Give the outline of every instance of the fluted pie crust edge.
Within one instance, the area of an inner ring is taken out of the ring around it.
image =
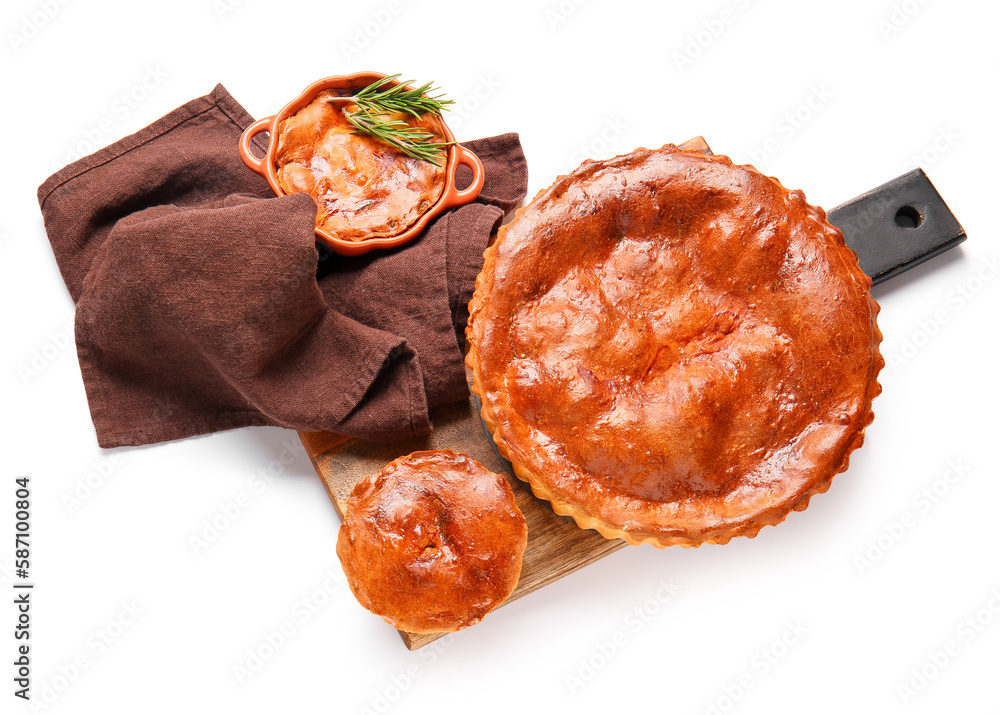
[[[540,192],[531,203],[517,210],[511,223],[501,227],[497,240],[486,250],[484,267],[477,279],[475,292],[469,306],[470,316],[467,329],[468,347],[466,361],[473,374],[472,391],[480,397],[482,419],[490,431],[501,455],[510,461],[517,477],[528,483],[536,497],[549,501],[555,513],[573,518],[580,527],[595,530],[610,539],[622,539],[632,545],[649,544],[661,548],[672,545],[694,547],[705,543],[724,544],[737,536],[755,537],[764,526],[781,523],[790,512],[805,510],[813,495],[827,491],[835,475],[847,469],[851,453],[863,444],[865,429],[873,421],[872,401],[882,390],[877,378],[885,363],[879,349],[882,336],[876,321],[879,307],[870,294],[871,280],[858,268],[856,255],[845,245],[842,233],[827,222],[823,209],[807,205],[801,192],[790,190],[750,166],[736,166],[725,156],[706,157],[697,152],[682,151],[671,144],[657,150],[639,149],[624,157],[598,162],[588,161],[569,174],[558,177],[552,186]],[[746,172],[756,181],[763,179],[773,183],[784,195],[785,202],[805,211],[805,220],[815,222],[817,231],[833,242],[833,250],[840,253],[844,269],[865,289],[871,324],[871,363],[856,430],[841,447],[838,454],[828,456],[814,467],[809,484],[799,492],[770,504],[759,505],[739,518],[720,517],[716,524],[679,524],[675,529],[647,528],[635,522],[625,525],[595,513],[599,508],[567,498],[551,487],[548,480],[525,454],[527,447],[517,444],[517,436],[507,433],[501,426],[499,417],[506,410],[513,410],[509,398],[495,402],[485,387],[481,346],[485,329],[483,314],[491,300],[500,248],[509,232],[527,215],[548,202],[557,202],[574,183],[592,175],[596,168],[615,162],[627,165],[629,157],[643,157],[659,153],[686,156]]]

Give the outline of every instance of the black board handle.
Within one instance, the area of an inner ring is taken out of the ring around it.
[[[967,238],[964,230],[922,169],[918,168],[892,180],[829,211],[828,220],[843,231],[847,245],[857,253],[860,266],[877,285],[963,242]]]

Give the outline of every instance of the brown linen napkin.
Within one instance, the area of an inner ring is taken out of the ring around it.
[[[76,332],[78,355],[98,440],[102,447],[147,444],[248,425],[274,425],[303,430],[329,430],[373,440],[391,440],[431,430],[427,409],[468,395],[460,344],[469,300],[489,237],[526,192],[526,165],[516,133],[463,143],[483,160],[486,180],[478,201],[439,216],[417,241],[394,251],[349,258],[324,253],[319,264],[313,230],[316,204],[304,194],[275,198],[264,180],[243,165],[235,149],[242,130],[254,121],[220,84],[211,94],[189,102],[143,130],[57,172],[39,188],[38,197],[55,258],[77,307]]]

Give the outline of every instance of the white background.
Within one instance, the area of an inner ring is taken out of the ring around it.
[[[409,713],[581,711],[683,713],[738,712],[1000,713],[996,684],[1000,655],[997,309],[1000,305],[996,185],[1000,7],[992,2],[926,0],[614,2],[285,2],[206,0],[163,3],[6,0],[0,15],[5,170],[0,173],[0,269],[3,480],[0,484],[0,712],[29,711],[13,694],[13,478],[31,475],[33,496],[33,682],[37,708],[50,712],[396,712]],[[103,451],[96,446],[69,326],[74,310],[49,249],[35,198],[36,187],[74,152],[99,149],[221,83],[256,117],[271,114],[318,77],[370,69],[434,81],[461,105],[450,121],[460,140],[517,130],[529,161],[531,196],[579,162],[704,135],[716,152],[754,164],[828,209],[921,163],[970,235],[964,246],[876,290],[888,358],[866,443],[828,493],[756,539],[694,549],[629,548],[507,607],[435,648],[408,653],[393,630],[360,607],[343,584],[334,548],[339,519],[292,432],[258,427],[146,448]],[[238,518],[197,554],[191,539],[239,500]],[[67,501],[87,480],[99,486],[74,505]]]

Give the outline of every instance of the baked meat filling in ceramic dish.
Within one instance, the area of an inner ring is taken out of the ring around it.
[[[822,210],[751,167],[669,146],[656,151],[642,149],[607,161],[587,162],[542,192],[507,225],[488,252],[470,307],[468,359],[485,421],[518,475],[559,512],[612,538],[655,545],[721,543],[781,521],[792,510],[805,509],[812,494],[823,492],[863,440],[882,365],[871,282]]]
[[[346,95],[334,90],[323,90],[309,104],[281,123],[278,132],[275,160],[277,182],[285,193],[302,192],[310,194],[317,202],[317,226],[335,237],[351,241],[393,236],[403,232],[438,201],[444,190],[445,168],[428,161],[411,158],[389,145],[369,136],[356,133],[342,110],[353,111],[358,105],[330,99]],[[447,142],[439,117],[428,113],[415,118],[407,114],[391,115],[390,119],[406,121],[411,127],[419,127],[431,132],[434,141]]]

